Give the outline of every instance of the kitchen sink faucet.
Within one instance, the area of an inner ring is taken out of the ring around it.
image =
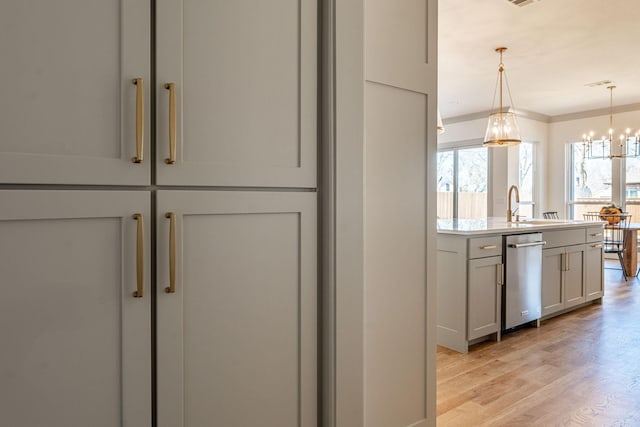
[[[512,222],[512,217],[519,208],[519,205],[514,212],[513,210],[512,212],[512,208],[511,201],[512,191],[515,190],[515,194],[516,202],[518,203],[520,202],[519,197],[519,190],[517,186],[518,185],[513,185],[509,188],[508,193],[508,201],[507,218],[507,222]],[[519,215],[516,215],[516,217],[515,221],[518,222],[519,220]]]

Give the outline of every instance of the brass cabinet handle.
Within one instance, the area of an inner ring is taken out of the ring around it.
[[[169,90],[169,157],[165,159],[165,164],[174,164],[176,161],[176,111],[175,88],[175,83],[171,82],[164,85],[165,89]]]
[[[485,246],[480,246],[480,249],[487,250],[495,249],[498,247],[495,245],[483,245]]]
[[[144,277],[144,232],[143,215],[140,213],[136,213],[132,216],[137,222],[137,233],[136,256],[137,280],[137,290],[132,293],[135,298],[139,298],[143,297]]]
[[[133,78],[132,83],[137,86],[136,93],[136,156],[131,160],[135,163],[142,163],[143,159],[144,122],[144,87],[143,78]]]
[[[592,244],[591,247],[594,248],[603,248],[603,244]]]
[[[601,236],[604,234],[602,233],[591,233],[590,236],[594,237]]]
[[[176,244],[175,237],[176,239],[175,220],[175,213],[171,212],[165,214],[165,218],[169,218],[170,222],[169,249],[169,286],[165,288],[165,293],[175,293],[175,282],[176,274],[175,270],[176,264]]]
[[[498,284],[499,286],[503,286],[505,284],[504,281],[504,264],[498,264],[497,266],[499,270],[499,280]]]

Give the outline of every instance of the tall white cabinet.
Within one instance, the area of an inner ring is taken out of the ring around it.
[[[151,367],[150,281],[149,194],[145,192],[121,191],[76,191],[54,190],[32,191],[0,190],[0,264],[2,297],[0,301],[1,342],[0,361],[0,411],[3,425],[67,427],[74,426],[149,426],[151,421]]]
[[[317,309],[315,233],[316,214],[314,193],[160,191],[158,195],[158,300],[158,426],[316,426],[317,370],[316,325]]]
[[[161,426],[317,426],[317,221],[316,217],[317,77],[317,0],[238,1],[208,0],[67,0],[63,3],[36,0],[0,4],[0,76],[10,83],[0,100],[0,220],[1,322],[0,414],[9,425],[89,426]]]
[[[240,1],[182,0],[157,0],[157,95],[157,183],[163,185],[196,185],[312,188],[316,186],[317,92],[317,0],[244,0]]]
[[[67,0],[63,3],[43,0],[1,2],[0,7],[0,79],[6,83],[0,103],[0,183],[107,185],[148,185],[150,181],[149,145],[148,140],[149,131],[150,23],[149,1],[140,0],[123,1],[113,0]]]

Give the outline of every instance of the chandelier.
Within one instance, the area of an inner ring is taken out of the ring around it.
[[[617,86],[608,86],[607,88],[610,92],[610,104],[609,129],[606,135],[604,135],[598,140],[593,139],[595,133],[592,131],[587,134],[583,134],[584,157],[588,159],[595,159],[636,157],[640,157],[640,131],[635,132],[632,136],[630,128],[626,128],[625,132],[619,135],[617,143],[614,143],[613,114],[613,90]]]
[[[493,101],[491,111],[494,109],[496,95],[499,87],[499,108],[497,113],[490,114],[484,140],[483,145],[489,147],[496,147],[511,146],[520,144],[521,140],[520,132],[518,126],[515,112],[513,110],[513,103],[509,86],[502,58],[503,52],[508,49],[505,47],[499,47],[494,50],[500,54],[499,72],[494,91]],[[510,111],[503,111],[503,81],[506,86],[510,104]]]

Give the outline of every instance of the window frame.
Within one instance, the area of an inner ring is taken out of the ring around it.
[[[453,177],[452,181],[453,189],[453,216],[446,219],[458,219],[459,210],[458,173],[458,165],[459,151],[468,149],[485,148],[487,149],[487,200],[485,209],[488,217],[489,215],[491,206],[490,202],[492,198],[492,159],[491,152],[488,148],[484,146],[481,139],[472,139],[474,140],[461,141],[438,144],[437,153],[449,151],[453,151]],[[438,168],[438,164],[436,164],[436,169]]]

